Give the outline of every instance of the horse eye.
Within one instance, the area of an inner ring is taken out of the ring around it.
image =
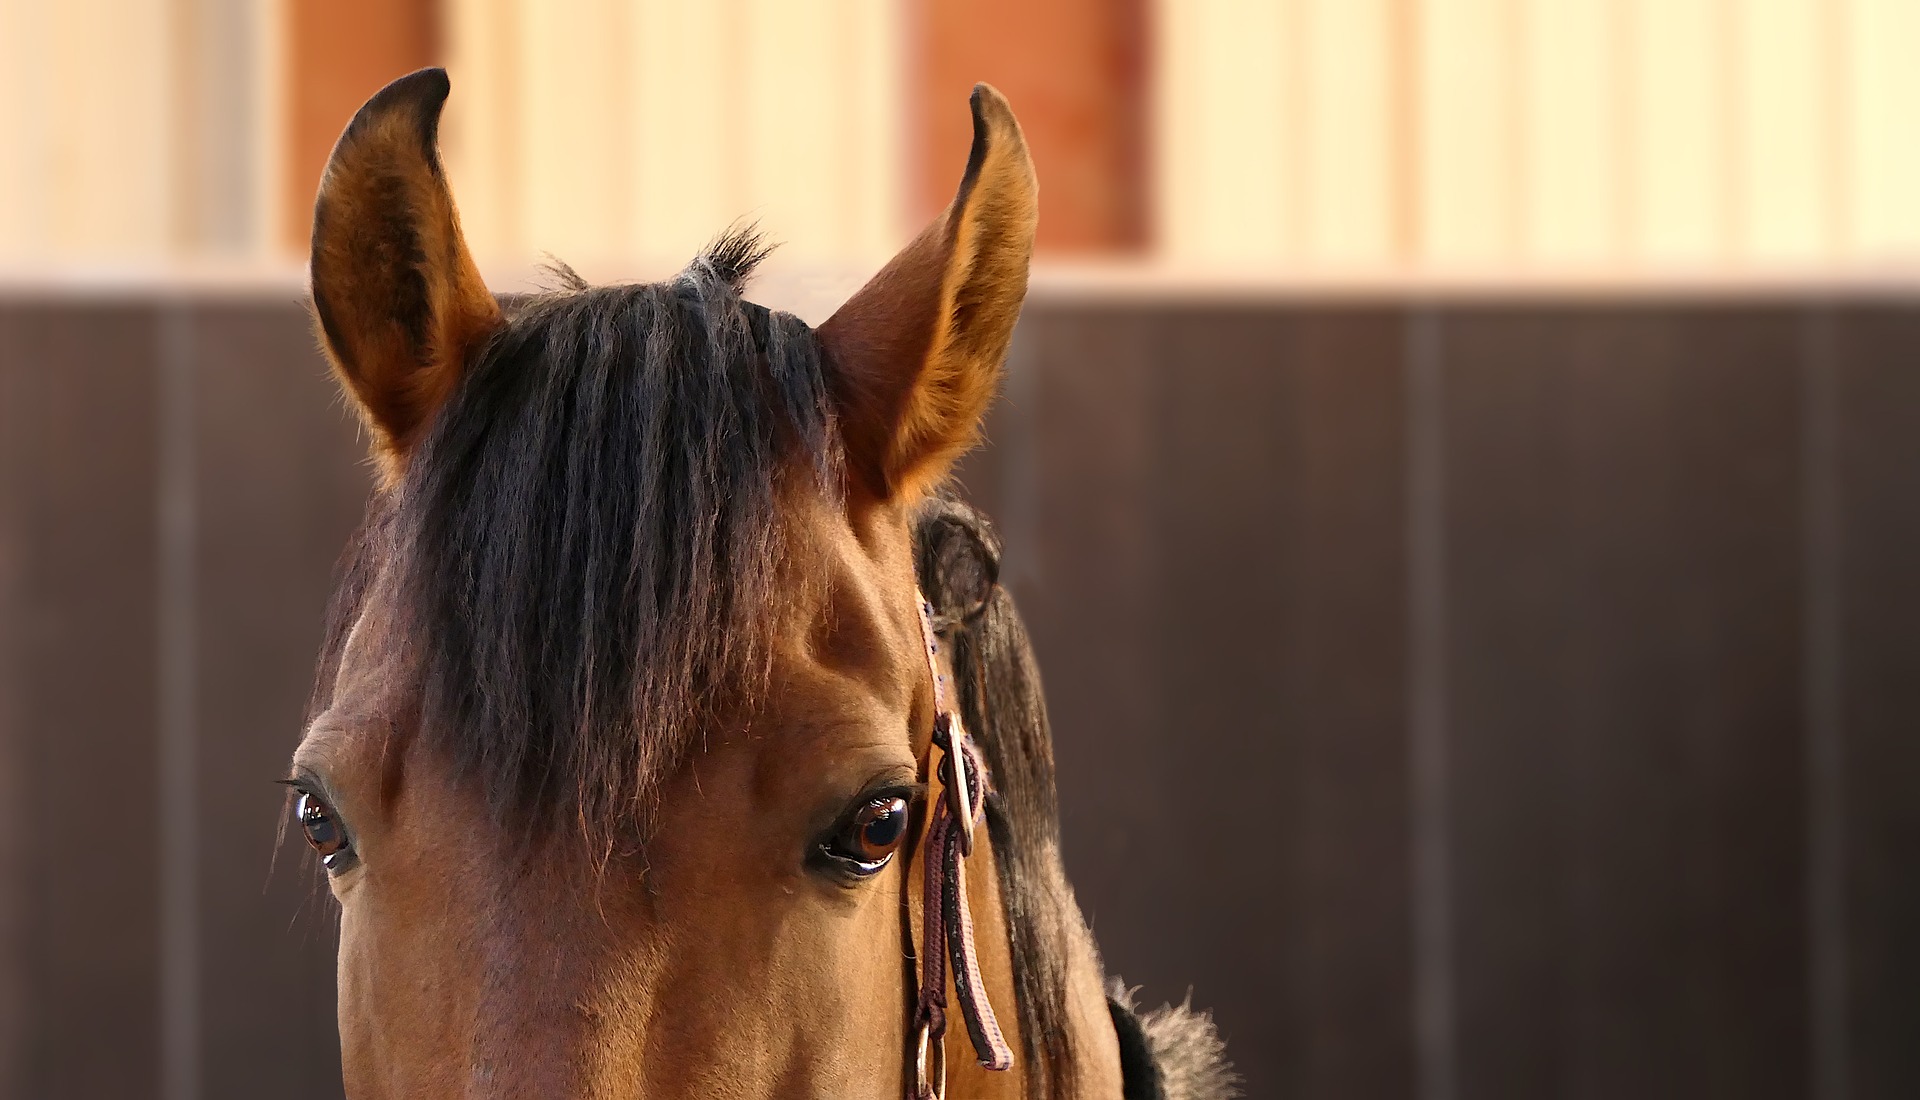
[[[294,814],[308,842],[320,856],[323,863],[330,872],[342,871],[351,857],[351,847],[344,827],[331,807],[321,799],[309,792],[301,792],[294,808]]]
[[[887,794],[867,801],[842,825],[831,840],[823,846],[825,853],[854,874],[869,875],[877,872],[885,866],[904,839],[909,816],[909,806],[905,797]]]

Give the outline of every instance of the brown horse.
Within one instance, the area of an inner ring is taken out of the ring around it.
[[[467,253],[435,147],[447,77],[431,69],[394,82],[362,107],[335,147],[316,205],[311,266],[314,309],[332,367],[369,430],[378,478],[366,521],[344,560],[306,731],[292,764],[294,820],[319,854],[339,909],[338,1018],[349,1097],[893,1097],[946,1091],[954,1097],[1184,1096],[1178,1049],[1215,1054],[1190,1017],[1110,1006],[1100,962],[1060,870],[1044,723],[1025,645],[1006,645],[1010,604],[983,634],[939,564],[966,561],[920,540],[931,606],[916,591],[915,518],[955,514],[930,494],[971,441],[994,390],[1026,288],[1037,188],[1018,124],[997,92],[975,89],[972,156],[950,209],[817,330],[740,297],[762,248],[751,234],[727,234],[669,283],[589,288],[562,270],[560,289],[502,308]],[[984,701],[1005,696],[1015,720],[996,720]]]

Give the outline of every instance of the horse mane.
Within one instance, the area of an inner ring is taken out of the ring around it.
[[[949,646],[963,719],[986,759],[991,782],[984,808],[1007,919],[1021,1037],[1034,1096],[1059,1098],[1075,1096],[1075,1057],[1068,1020],[1070,934],[1081,919],[1061,862],[1054,757],[1039,672],[1023,622],[1009,593],[997,583],[1001,544],[989,520],[965,503],[942,495],[928,501],[916,522],[916,566],[921,589],[935,610],[935,626]]]
[[[422,695],[421,734],[482,789],[497,818],[532,831],[572,818],[597,838],[642,834],[659,786],[712,722],[748,711],[765,683],[783,595],[797,587],[782,507],[796,478],[835,493],[839,458],[818,342],[804,322],[742,300],[741,288],[767,250],[755,233],[735,230],[719,239],[672,281],[591,288],[561,268],[558,289],[514,302],[508,323],[471,364],[409,464],[390,518],[388,544]]]
[[[986,758],[991,783],[985,807],[1007,919],[1022,1043],[1036,1097],[1076,1097],[1076,1058],[1068,1022],[1070,937],[1084,922],[1062,863],[1052,742],[1038,667],[1025,627],[1010,594],[997,583],[1002,543],[986,517],[962,501],[941,495],[925,504],[916,522],[916,572],[923,592],[935,610],[935,627],[951,650],[963,720]],[[1239,1095],[1238,1081],[1210,1015],[1185,1002],[1142,1012],[1124,982],[1109,976],[1108,1000],[1127,1072],[1128,1095],[1156,1096],[1171,1100],[1228,1100]]]

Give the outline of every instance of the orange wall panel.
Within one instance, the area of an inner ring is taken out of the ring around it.
[[[440,5],[434,0],[288,0],[285,9],[286,103],[283,241],[287,247],[304,253],[307,247],[313,199],[334,141],[361,103],[391,79],[440,61]]]
[[[906,60],[912,106],[907,119],[913,213],[920,219],[933,217],[950,200],[961,175],[970,144],[969,91],[975,82],[991,83],[1010,99],[1026,134],[1041,182],[1039,249],[1057,254],[1124,253],[1145,250],[1150,240],[1147,113],[1149,10],[1145,0],[917,0]]]

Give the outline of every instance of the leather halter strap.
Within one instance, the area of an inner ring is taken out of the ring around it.
[[[973,851],[974,829],[983,816],[988,779],[983,759],[964,727],[950,684],[940,667],[938,638],[932,625],[932,608],[923,596],[919,600],[920,623],[935,695],[934,746],[943,754],[937,771],[942,791],[933,804],[923,847],[923,927],[919,985],[914,1022],[916,1037],[914,1100],[943,1100],[945,1088],[944,1038],[948,1021],[947,974],[950,966],[961,1017],[981,1066],[991,1070],[1006,1070],[1012,1066],[1012,1053],[1000,1029],[981,978],[965,887],[965,859]]]

